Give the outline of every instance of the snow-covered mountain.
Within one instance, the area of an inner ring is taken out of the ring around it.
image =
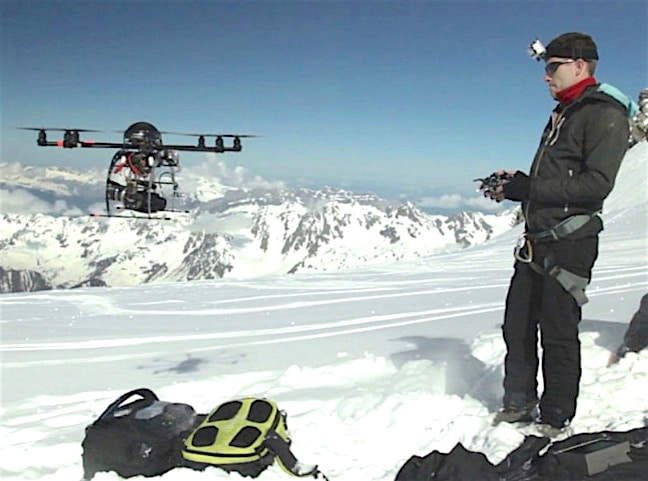
[[[394,203],[370,194],[358,194],[330,188],[315,190],[260,186],[253,188],[224,186],[213,179],[191,179],[190,185],[199,189],[186,195],[185,201],[192,209],[192,214],[179,216],[175,221],[91,218],[83,213],[100,206],[97,199],[102,187],[95,172],[69,172],[62,169],[23,168],[13,163],[6,168],[0,187],[4,200],[40,206],[43,213],[28,214],[4,213],[0,221],[0,293],[84,286],[110,286],[229,277],[248,278],[271,274],[307,271],[330,271],[416,259],[426,255],[479,244],[511,228],[517,216],[515,209],[496,215],[464,212],[450,217],[426,214],[411,203]],[[93,204],[85,201],[91,194]]]

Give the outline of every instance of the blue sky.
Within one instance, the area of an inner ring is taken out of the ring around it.
[[[43,2],[3,0],[0,7],[2,14],[2,136],[1,161],[34,165],[107,166],[111,151],[46,149],[36,147],[34,133],[14,129],[18,126],[79,127],[106,130],[105,134],[92,134],[92,140],[120,141],[119,131],[136,121],[146,120],[167,131],[260,134],[244,143],[244,152],[219,157],[233,168],[242,165],[250,175],[307,187],[331,186],[373,191],[388,198],[403,195],[419,198],[454,200],[475,197],[473,179],[501,168],[527,169],[550,110],[554,105],[542,80],[542,66],[529,58],[525,49],[535,37],[546,43],[564,31],[581,31],[591,34],[598,43],[601,58],[596,79],[614,84],[634,98],[648,83],[647,1],[637,1],[302,1],[112,0]],[[205,162],[205,155],[184,153],[183,165]],[[166,142],[192,140],[168,136]]]

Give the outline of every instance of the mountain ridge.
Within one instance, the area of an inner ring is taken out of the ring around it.
[[[305,271],[331,271],[363,266],[404,261],[448,250],[463,248],[483,242],[509,229],[517,218],[516,209],[493,215],[464,212],[452,216],[428,215],[409,202],[395,203],[369,193],[359,194],[329,187],[318,190],[257,187],[251,189],[215,186],[220,196],[201,202],[195,195],[187,195],[186,204],[192,208],[192,214],[179,216],[176,222],[116,218],[103,219],[80,215],[51,215],[62,211],[59,207],[48,214],[3,214],[0,218],[0,293],[99,285],[116,286],[156,282],[172,282],[229,277],[242,278],[276,274],[293,274]],[[65,206],[64,212],[81,212],[84,206],[75,202],[79,193],[98,189],[94,176],[50,168],[43,172],[30,168],[22,178],[15,164],[0,185],[4,191],[15,192],[21,190],[42,200],[50,195]],[[200,182],[203,190],[208,183]]]
[[[427,214],[410,202],[393,202],[369,193],[359,194],[329,187],[316,190],[257,185],[252,188],[224,186],[214,177],[193,179],[188,183],[201,188],[201,195],[187,194],[186,200],[193,213],[178,216],[175,222],[118,218],[94,218],[80,213],[91,204],[74,203],[84,195],[97,205],[96,192],[99,188],[93,175],[56,169],[25,168],[22,177],[20,167],[12,163],[0,183],[4,202],[21,193],[39,209],[46,194],[57,200],[49,213],[27,214],[4,213],[0,218],[0,292],[17,292],[48,289],[64,289],[85,286],[120,286],[226,278],[241,279],[306,272],[326,272],[415,261],[419,262],[427,256],[482,244],[511,230],[521,219],[517,207],[498,214],[462,212],[449,216]],[[640,142],[626,153],[613,191],[605,202],[603,216],[609,227],[603,235],[613,236],[617,222],[631,222],[648,237],[645,214],[648,192],[645,188],[648,160],[648,142]],[[75,215],[59,215],[71,211]]]

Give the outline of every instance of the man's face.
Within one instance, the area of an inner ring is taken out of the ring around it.
[[[584,61],[557,57],[551,57],[546,60],[544,80],[548,84],[550,93],[553,98],[557,100],[557,92],[569,87],[582,80]]]

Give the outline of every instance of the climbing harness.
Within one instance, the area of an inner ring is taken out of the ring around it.
[[[533,246],[534,242],[556,241],[564,238],[583,227],[594,218],[598,216],[598,212],[592,215],[584,214],[571,216],[550,229],[537,233],[524,233],[519,237],[514,252],[514,256],[517,261],[528,265],[535,272],[541,275],[547,275],[555,279],[575,300],[580,307],[589,301],[584,291],[589,283],[589,279],[573,273],[555,264],[551,255],[545,256],[543,266],[533,262]]]

